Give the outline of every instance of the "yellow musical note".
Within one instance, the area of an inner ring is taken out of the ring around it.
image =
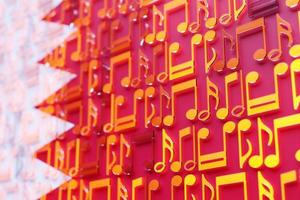
[[[264,178],[261,172],[259,171],[257,172],[258,180],[258,184],[259,196],[259,200],[264,200],[265,198],[263,197],[265,197],[270,200],[274,200],[274,189],[270,182]]]
[[[153,87],[148,87],[145,91],[145,113],[144,118],[145,128],[149,128],[148,127],[154,117],[156,113],[155,106],[152,102],[150,105],[151,109],[150,108],[151,112],[149,112],[149,99],[153,99],[155,96],[155,88]]]
[[[280,78],[284,77],[288,70],[288,65],[285,63],[278,63],[274,68],[274,74],[273,72],[274,82],[275,92],[274,92],[270,94],[259,97],[253,98],[250,97],[250,86],[253,85],[257,85],[258,79],[259,81],[260,76],[258,72],[254,71],[251,72],[246,75],[246,96],[247,108],[247,112],[249,116],[266,113],[275,111],[279,109],[280,109],[279,88],[279,78]]]
[[[206,97],[207,101],[207,109],[205,109],[199,112],[198,115],[198,119],[202,122],[206,122],[211,116],[211,104],[212,106],[211,100],[211,96],[215,101],[215,110],[217,110],[219,105],[219,90],[216,84],[215,84],[210,80],[208,76],[206,78],[206,88],[207,93]]]
[[[257,119],[258,133],[258,134],[259,154],[257,155],[252,156],[249,160],[249,165],[253,168],[260,168],[264,162],[263,160],[264,158],[264,150],[262,138],[262,133],[264,132],[268,134],[268,141],[267,145],[270,147],[273,141],[273,131],[266,125],[265,125],[261,119],[261,118],[258,117]]]
[[[196,176],[192,174],[189,174],[185,176],[184,179],[184,200],[187,200],[191,198],[193,200],[197,200],[194,194],[193,194],[188,191],[188,187],[191,187],[195,185],[197,181],[197,180]]]
[[[210,194],[210,200],[214,200],[215,195],[215,191],[214,188],[210,182],[206,179],[204,174],[203,173],[201,177],[202,187],[202,200],[206,200],[206,192],[205,188],[208,188],[210,192],[211,196]]]
[[[276,14],[277,30],[277,36],[278,44],[278,48],[274,49],[271,50],[268,54],[269,61],[270,60],[274,62],[278,62],[281,59],[283,51],[282,42],[282,36],[286,36],[288,39],[288,47],[290,48],[293,44],[293,33],[292,26],[286,21],[281,18],[279,14]]]
[[[192,171],[196,166],[196,149],[195,128],[194,126],[190,127],[191,126],[179,130],[179,160],[172,163],[170,167],[172,172],[178,172],[182,169],[182,165],[186,171]],[[188,136],[192,137],[193,143],[193,148],[192,146],[193,152],[193,159],[185,162],[183,162],[183,141],[186,137],[190,137]]]
[[[89,199],[93,199],[93,191],[97,189],[99,190],[100,189],[105,189],[106,187],[107,191],[107,200],[111,200],[111,180],[110,178],[106,178],[104,179],[97,180],[91,181],[89,183]]]
[[[281,190],[281,198],[282,200],[286,200],[286,193],[285,186],[288,184],[290,184],[297,181],[297,175],[296,170],[291,170],[293,171],[290,171],[280,174]]]
[[[151,122],[153,126],[159,128],[157,127],[161,127],[163,120],[163,99],[165,98],[167,101],[167,103],[165,107],[168,108],[170,107],[171,102],[171,98],[168,92],[164,90],[164,89],[160,84],[160,96],[159,101],[160,107],[159,116],[157,116],[153,117]]]
[[[123,173],[130,173],[124,169],[126,169],[124,162],[124,158],[128,158],[131,154],[131,146],[127,140],[126,140],[124,135],[122,134],[120,134],[120,153],[119,155],[120,159],[119,164],[115,164],[112,169],[113,174],[117,176],[119,176]]]
[[[155,44],[156,38],[156,34],[158,33],[157,26],[157,25],[162,26],[163,26],[164,18],[164,16],[160,10],[154,5],[153,4],[152,11],[153,15],[152,32],[147,35],[146,34],[145,41],[146,43],[151,45]],[[158,21],[156,20],[159,19]]]
[[[215,48],[212,47],[208,47],[216,41],[217,35],[216,31],[212,30],[210,30],[206,32],[204,36],[204,52],[205,72],[207,74],[209,73],[212,67],[214,62],[216,61],[217,55]],[[213,57],[209,58],[209,52],[210,48],[212,52],[212,56]]]
[[[242,71],[238,72],[234,72],[229,74],[225,76],[225,103],[226,101],[225,107],[219,108],[216,113],[217,118],[221,120],[223,120],[227,119],[229,112],[229,107],[230,109],[229,102],[229,94],[230,86],[236,84],[236,83],[240,83],[241,99],[241,104],[234,107],[231,112],[233,116],[239,117],[243,114],[245,110],[244,101],[244,92],[242,76]]]
[[[157,173],[161,173],[165,172],[167,159],[167,152],[169,152],[169,158],[168,160],[170,164],[173,160],[174,154],[174,143],[171,138],[167,133],[165,129],[162,129],[162,161],[158,162],[155,163],[154,167],[154,171]]]
[[[217,152],[205,154],[201,153],[201,140],[206,140],[209,136],[210,132],[208,128],[203,128],[199,129],[198,134],[197,132],[198,148],[198,170],[202,171],[207,170],[225,167],[227,166],[227,134],[232,134],[235,130],[236,126],[234,122],[231,121],[227,121],[223,126],[223,150]]]
[[[194,34],[191,40],[191,59],[182,63],[178,64],[173,64],[173,55],[177,55],[180,51],[181,50],[180,43],[176,42],[172,43],[169,48],[169,56],[168,54],[169,62],[169,80],[174,80],[187,77],[194,75],[195,71],[195,47],[200,46],[202,43],[202,35],[200,34]]]
[[[117,66],[121,66],[126,63],[127,63],[128,71],[128,75],[121,80],[121,85],[124,87],[129,87],[132,80],[132,60],[131,51],[126,51],[128,52],[125,52],[113,57],[111,57],[110,62],[110,68],[109,83],[106,83],[103,87],[103,92],[109,94],[111,94],[114,90],[115,78],[114,80],[115,73],[115,69]]]
[[[251,155],[253,150],[251,141],[248,139],[246,139],[247,144],[248,148],[247,152],[245,153],[243,153],[243,146],[244,146],[242,141],[243,141],[242,137],[242,133],[248,132],[251,129],[252,123],[249,119],[242,119],[238,124],[238,139],[239,157],[239,165],[240,169],[243,169],[245,163]]]
[[[242,183],[243,185],[244,197],[243,195],[244,200],[248,200],[248,193],[247,186],[246,173],[244,172],[240,172],[242,173],[228,174],[230,175],[217,176],[216,179],[216,200],[220,200],[220,186],[224,186],[234,184]]]
[[[186,112],[185,116],[187,120],[193,121],[196,119],[198,112],[197,113],[198,108],[198,104],[197,106],[198,101],[198,97],[197,84],[196,79],[192,79],[192,80],[187,81],[176,84],[172,86],[171,91],[172,96],[171,97],[171,103],[172,101],[171,108],[171,115],[164,116],[163,123],[166,126],[171,126],[174,124],[175,120],[176,111],[175,100],[176,95],[177,95],[181,94],[190,90],[193,90],[194,94],[194,106]]]
[[[295,114],[291,115],[274,119],[273,123],[274,125],[274,139],[275,153],[267,156],[265,160],[265,165],[270,168],[274,168],[279,166],[280,162],[280,153],[279,134],[279,130],[285,128],[285,129],[294,127],[300,125],[300,114]],[[295,158],[299,163],[300,161],[300,150],[299,148],[295,154]]]
[[[264,61],[267,55],[267,49],[266,30],[265,25],[264,18],[260,18],[242,25],[238,26],[236,30],[236,56],[235,58],[231,58],[227,63],[227,68],[231,69],[235,69],[237,68],[239,64],[240,57],[239,50],[240,52],[239,45],[240,39],[241,37],[245,37],[257,32],[261,32],[262,33],[263,43],[263,47],[255,51],[253,55],[254,60],[260,62]]]

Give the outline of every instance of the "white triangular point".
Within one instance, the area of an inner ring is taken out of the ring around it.
[[[35,151],[51,141],[58,135],[72,127],[72,124],[63,121],[59,119],[41,112],[33,107],[39,103],[68,82],[75,76],[72,74],[37,64],[37,62],[53,49],[62,43],[67,36],[73,32],[72,28],[62,25],[52,23],[48,23],[40,20],[47,12],[60,3],[60,0],[38,0],[34,1],[22,0],[17,0],[12,3],[9,1],[0,1],[0,10],[1,14],[0,25],[0,93],[1,97],[0,108],[0,199],[36,199],[49,192],[71,178],[33,157]]]

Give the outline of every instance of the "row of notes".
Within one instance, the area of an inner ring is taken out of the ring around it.
[[[109,178],[98,179],[91,181],[86,181],[82,179],[76,180],[74,179],[61,186],[58,190],[57,199],[70,199],[75,198],[76,194],[77,194],[80,200],[89,199],[91,200],[100,198],[109,200],[113,199],[124,200],[133,199],[131,200],[143,199],[152,200],[159,199],[160,192],[168,190],[168,196],[170,200],[181,199],[187,200],[190,199],[196,200],[221,199],[223,192],[232,188],[232,186],[237,185],[242,188],[242,192],[236,194],[235,198],[247,200],[254,196],[254,194],[250,194],[250,188],[248,175],[245,171],[239,173],[235,173],[216,176],[213,180],[205,175],[197,176],[193,174],[188,174],[184,176],[179,175],[175,175],[170,178],[170,186],[166,186],[157,179],[148,179],[145,177],[137,177],[128,182],[124,179],[120,178],[115,179]],[[298,184],[299,180],[299,171],[295,170],[280,173],[279,183],[280,181],[280,192],[275,190],[274,183],[270,182],[267,177],[260,171],[258,171],[256,176],[257,184],[257,189],[255,195],[257,199],[264,199],[273,200],[279,198],[283,200],[287,199],[289,185],[294,184]]]

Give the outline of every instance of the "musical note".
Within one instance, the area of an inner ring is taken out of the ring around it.
[[[126,140],[124,135],[122,134],[120,134],[120,151],[119,158],[120,156],[119,164],[115,164],[112,169],[113,174],[117,176],[119,176],[123,173],[128,174],[126,175],[130,174],[128,167],[126,167],[125,163],[124,158],[128,158],[131,154],[131,146],[127,140]]]
[[[289,129],[299,125],[300,123],[300,114],[294,114],[292,115],[291,115],[275,119],[274,120],[273,122],[274,126],[274,139],[275,153],[267,156],[265,160],[265,165],[270,168],[275,168],[279,166],[280,162],[280,153],[279,134],[279,130],[284,128],[286,129],[288,128]],[[300,150],[299,148],[295,154],[295,158],[299,163],[300,161]]]
[[[131,82],[131,87],[136,88],[138,88],[140,86],[142,79],[142,71],[143,67],[145,72],[146,70],[144,77],[146,77],[146,74],[149,70],[150,61],[145,54],[140,48],[139,51],[139,56],[138,67],[137,65],[138,69],[138,73],[137,77],[133,78]]]
[[[107,137],[106,146],[106,174],[107,176],[110,175],[111,170],[112,170],[114,165],[116,164],[117,158],[116,152],[112,150],[112,147],[115,146],[118,141],[118,138],[114,135],[110,135]],[[112,156],[112,160],[111,158]]]
[[[138,177],[140,178],[136,178],[132,180],[132,200],[137,200],[136,197],[136,190],[139,188],[144,187],[144,189],[146,189],[145,186],[145,178],[143,177]]]
[[[296,76],[299,74],[300,70],[300,59],[296,59],[290,64],[291,82],[292,89],[293,105],[294,110],[298,110],[300,106],[300,96],[297,91],[298,91],[297,86]]]
[[[213,70],[218,72],[222,72],[226,66],[227,62],[227,58],[226,54],[227,50],[227,41],[229,42],[230,46],[230,51],[232,51],[234,50],[235,42],[232,36],[227,32],[223,29],[222,32],[222,57],[221,59],[217,59],[212,65]]]
[[[246,141],[248,148],[246,149],[248,149],[246,153],[243,153],[243,146],[242,133],[248,132],[251,129],[252,123],[249,119],[242,119],[238,124],[238,139],[239,157],[239,165],[240,169],[243,169],[245,163],[249,158],[251,155],[253,150],[251,141],[248,139],[246,139]]]
[[[175,120],[176,109],[175,102],[175,96],[181,94],[190,90],[193,90],[194,94],[194,106],[190,109],[187,111],[185,115],[187,120],[193,121],[196,119],[197,115],[198,105],[197,106],[198,100],[197,84],[196,79],[192,79],[192,80],[187,81],[176,84],[172,86],[171,91],[172,96],[171,97],[171,115],[164,116],[163,123],[166,126],[171,126],[174,124]]]
[[[211,196],[210,194],[210,200],[214,200],[215,195],[215,191],[214,188],[210,182],[206,179],[204,174],[203,173],[201,177],[202,187],[202,200],[206,200],[206,192],[205,188],[208,188],[210,192]]]
[[[161,173],[165,172],[166,167],[166,163],[168,160],[170,164],[173,160],[174,154],[174,143],[170,136],[167,133],[165,129],[162,129],[162,161],[158,162],[155,163],[154,167],[154,171],[157,173]],[[167,161],[167,152],[169,152],[169,158]]]
[[[187,200],[191,198],[192,200],[196,200],[196,199],[195,195],[191,193],[188,191],[188,187],[191,187],[195,185],[197,180],[196,176],[192,174],[189,174],[185,176],[184,179],[184,200]]]
[[[253,98],[250,97],[250,86],[253,85],[257,85],[257,83],[260,77],[260,75],[258,72],[254,71],[251,72],[246,75],[246,92],[247,112],[249,116],[265,113],[272,112],[273,112],[279,109],[280,109],[279,90],[279,78],[285,77],[286,72],[287,73],[288,69],[288,65],[285,63],[278,63],[274,68],[274,74],[273,72],[274,82],[275,92],[274,92],[270,94],[259,97]]]
[[[180,187],[182,185],[183,181],[182,177],[180,175],[176,175],[172,177],[171,182],[171,200],[172,200],[176,199],[174,198],[175,196],[175,187]]]
[[[142,89],[138,89],[134,92],[133,103],[133,110],[132,114],[127,115],[120,117],[119,116],[119,111],[118,107],[122,107],[125,102],[125,97],[121,95],[119,95],[116,99],[115,121],[114,131],[117,132],[128,130],[136,128],[137,125],[138,101],[141,101],[144,97],[144,92]]]
[[[198,115],[198,119],[202,122],[206,122],[211,116],[211,96],[215,101],[215,110],[217,110],[219,105],[219,90],[217,86],[211,81],[210,80],[208,76],[206,78],[206,86],[207,96],[206,94],[207,100],[207,109],[205,109],[199,112]]]
[[[84,180],[80,179],[80,184],[78,185],[80,185],[79,200],[88,200],[88,197],[89,193],[88,195],[89,191],[89,188],[85,185]],[[85,199],[84,197],[85,195]]]
[[[268,134],[268,141],[267,145],[270,147],[273,141],[273,133],[271,129],[265,124],[263,122],[260,117],[257,118],[258,134],[259,154],[252,156],[249,160],[249,165],[253,168],[260,168],[264,162],[263,160],[264,156],[263,147],[263,141],[262,133],[264,132]]]
[[[216,113],[217,118],[221,120],[223,120],[227,119],[229,112],[229,91],[231,86],[235,84],[240,83],[241,99],[241,104],[234,107],[231,112],[233,116],[240,117],[241,117],[245,110],[244,101],[243,83],[242,76],[242,71],[238,71],[240,72],[234,72],[229,74],[225,76],[225,103],[226,101],[225,107],[219,108]]]
[[[200,34],[194,34],[191,40],[191,59],[182,63],[178,64],[173,64],[173,56],[178,54],[179,53],[181,48],[179,43],[177,42],[172,43],[169,48],[169,56],[168,54],[169,62],[169,80],[174,80],[187,77],[195,74],[195,47],[200,46],[202,43],[202,35]]]
[[[57,141],[59,140],[55,141],[55,146],[54,163],[54,167],[59,170],[63,171],[67,173],[67,170],[64,169],[65,161],[64,163],[65,159],[65,151],[62,147],[59,141]]]
[[[72,52],[71,56],[71,60],[76,62],[81,61],[83,61],[85,55],[84,54],[82,46],[82,39],[83,41],[82,30],[80,29],[78,29],[69,40],[74,40],[75,38],[77,42],[76,49],[74,52]]]
[[[161,127],[163,120],[163,99],[164,97],[167,101],[166,106],[164,107],[169,108],[171,103],[171,98],[168,92],[164,90],[162,86],[160,84],[160,100],[159,98],[160,109],[159,116],[156,116],[152,118],[151,122],[153,126],[159,128],[157,127]]]
[[[84,26],[86,26],[90,25],[91,21],[92,12],[93,2],[94,1],[84,0],[79,2],[79,17],[74,21],[75,25],[79,27]]]
[[[211,16],[209,15],[207,19],[205,24],[206,28],[211,29],[215,28],[215,27],[217,24],[217,11],[218,13],[217,6],[217,0],[213,0],[213,3],[209,4],[208,4],[207,0],[202,0],[206,3],[203,4],[208,6],[206,7],[209,7],[209,5],[213,4],[213,16]]]
[[[217,152],[209,153],[205,154],[201,153],[201,140],[207,140],[210,134],[210,132],[208,128],[203,128],[199,129],[198,134],[197,132],[198,148],[198,170],[202,171],[207,170],[225,167],[227,166],[227,134],[231,134],[235,131],[236,127],[235,123],[231,121],[227,121],[223,126],[223,134],[222,132],[223,138],[223,150]]]
[[[110,178],[107,178],[98,180],[90,181],[89,184],[89,199],[93,199],[93,191],[97,189],[100,190],[105,189],[106,187],[107,193],[107,200],[111,200],[111,180]]]
[[[148,199],[146,200],[152,200],[152,193],[158,190],[159,190],[160,186],[160,182],[156,179],[151,180],[148,184]]]
[[[170,167],[172,172],[179,172],[181,171],[183,165],[186,171],[192,171],[196,166],[196,143],[195,128],[194,126],[190,127],[189,125],[189,127],[179,130],[179,160],[172,163]],[[187,137],[192,137],[193,143],[192,150],[193,148],[193,158],[194,159],[183,162],[183,140]],[[184,166],[183,164],[184,162]]]
[[[208,3],[204,0],[198,0],[196,3],[196,12],[197,10],[196,17],[196,21],[190,23],[189,26],[189,31],[192,33],[196,33],[200,30],[201,26],[201,22],[202,18],[201,15],[201,11],[205,12],[204,13],[204,20],[207,20],[209,15],[208,7]]]
[[[293,183],[297,181],[297,175],[296,170],[291,170],[293,171],[290,171],[280,174],[281,191],[281,198],[282,200],[286,200],[286,192],[285,187],[288,183],[289,184]]]
[[[87,125],[82,127],[80,131],[80,132],[82,136],[86,136],[91,135],[91,130],[97,126],[98,120],[98,109],[96,105],[94,103],[92,99],[88,99],[88,106],[87,121]]]
[[[109,94],[111,94],[114,90],[115,78],[114,80],[115,73],[115,69],[117,66],[121,66],[126,63],[127,63],[128,71],[128,75],[121,80],[121,85],[126,88],[129,87],[132,80],[132,60],[131,51],[128,51],[113,57],[110,60],[110,68],[109,83],[106,83],[103,87],[103,92]]]
[[[264,200],[265,198],[263,197],[265,197],[270,200],[274,200],[274,189],[272,185],[269,181],[265,179],[260,171],[257,172],[258,182],[259,196],[259,200]]]
[[[227,63],[227,68],[232,69],[236,69],[238,66],[240,61],[240,57],[239,50],[240,52],[239,46],[240,38],[248,36],[255,33],[260,32],[262,33],[263,43],[263,47],[255,51],[253,55],[254,60],[260,62],[264,61],[267,55],[267,50],[266,31],[264,19],[265,18],[260,18],[253,21],[251,21],[245,24],[238,26],[236,30],[236,56],[235,58],[231,58]]]
[[[285,36],[288,38],[288,47],[290,48],[293,44],[293,31],[291,26],[290,23],[289,23],[281,18],[279,14],[276,14],[277,30],[277,36],[278,44],[278,48],[274,49],[271,50],[268,54],[269,61],[270,60],[274,62],[278,62],[281,59],[283,51],[282,42],[282,37]]]
[[[122,182],[121,178],[118,178],[117,181],[117,200],[127,200],[128,198],[128,191],[126,187]]]
[[[207,74],[209,73],[212,67],[214,62],[216,61],[217,55],[215,48],[211,47],[210,49],[209,46],[209,45],[214,43],[215,42],[217,37],[216,36],[216,31],[212,30],[210,30],[206,32],[204,36],[204,52],[205,72]],[[209,49],[213,50],[212,51],[212,56],[213,57],[209,58]]]
[[[76,180],[73,179],[69,181],[67,187],[67,199],[71,199],[76,198],[75,195],[72,194],[72,191],[77,189],[78,185],[78,184],[77,180]]]
[[[153,99],[155,96],[155,88],[153,87],[148,87],[145,91],[145,113],[144,118],[145,128],[149,128],[148,127],[156,113],[155,106],[152,102],[150,105],[151,109],[150,108],[151,112],[148,111],[149,105],[149,99]]]
[[[163,22],[163,30],[157,33],[156,36],[156,40],[161,42],[165,42],[167,38],[167,31],[169,15],[174,12],[180,9],[184,8],[185,12],[185,18],[187,21],[189,17],[188,14],[190,12],[187,12],[188,8],[188,0],[173,0],[164,4],[164,10],[163,14],[164,18]],[[182,23],[177,26],[177,30],[183,33],[188,29],[188,24],[186,23]]]
[[[152,45],[154,45],[156,41],[156,34],[158,33],[157,26],[158,24],[161,28],[163,26],[164,18],[164,16],[160,10],[154,5],[153,4],[152,11],[153,15],[152,32],[147,35],[146,34],[145,41],[146,43]],[[156,20],[159,19],[158,21]]]
[[[149,65],[147,69],[146,67],[145,79],[146,85],[153,85],[155,80],[156,80],[156,70],[158,67],[158,57],[162,55],[164,53],[164,49],[162,44],[160,44],[153,47],[153,49],[152,63],[152,71],[153,72],[149,73]],[[164,79],[159,79],[162,83],[166,81],[167,76],[164,77],[166,78],[162,77]],[[165,67],[165,71],[166,69],[168,67]],[[165,73],[163,72],[162,72],[163,74]]]
[[[244,200],[248,200],[248,193],[246,177],[246,173],[245,172],[241,172],[239,173],[231,174],[227,175],[219,176],[216,177],[216,200],[220,200],[220,186],[224,186],[241,183],[243,184],[243,188],[244,194],[243,198]]]

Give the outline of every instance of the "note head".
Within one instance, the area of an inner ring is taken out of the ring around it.
[[[112,90],[112,84],[108,83],[104,85],[102,89],[103,92],[107,94],[111,94]]]
[[[239,59],[237,58],[232,58],[228,60],[226,67],[229,69],[233,70],[237,69],[237,68],[239,64]]]
[[[209,111],[207,110],[202,110],[204,111],[200,111],[198,114],[198,119],[202,122],[207,122],[210,118],[211,115]]]
[[[209,129],[206,128],[202,128],[198,130],[198,133],[197,133],[200,139],[204,140],[208,139],[210,132],[209,134]]]
[[[225,120],[228,116],[229,110],[228,112],[228,108],[221,108],[217,110],[216,114],[217,118],[221,120]]]
[[[171,184],[172,186],[179,187],[182,183],[183,181],[181,176],[180,175],[176,175],[172,177]]]
[[[186,185],[191,186],[195,185],[197,181],[196,176],[192,174],[189,174],[185,176],[184,181]]]
[[[231,110],[231,114],[235,117],[239,118],[242,117],[245,111],[245,107],[242,105],[238,105],[236,106]]]
[[[294,58],[296,58],[300,57],[300,44],[297,44],[293,46],[289,49],[289,55]]]
[[[132,86],[130,87],[137,88],[139,87],[141,83],[141,79],[137,77],[135,78],[133,78],[130,85]]]
[[[197,163],[193,160],[189,160],[187,161],[186,161],[184,165],[184,169],[187,171],[193,171],[195,168]]]
[[[180,23],[177,27],[177,31],[182,34],[186,34],[188,30],[189,24],[185,22]]]
[[[300,149],[298,150],[297,151],[295,155],[296,160],[299,162],[300,162]]]
[[[104,19],[106,16],[107,9],[103,8],[99,10],[97,14],[100,19]]]
[[[131,78],[129,77],[124,77],[121,81],[121,85],[126,88],[128,88],[130,86],[131,82]]]
[[[278,167],[279,163],[280,163],[280,159],[279,159],[278,155],[268,155],[265,159],[265,165],[269,168],[274,168]]]
[[[217,22],[217,19],[215,18],[208,18],[206,22],[205,23],[206,28],[211,29],[212,29],[216,26]]]
[[[120,176],[122,173],[122,166],[118,164],[116,165],[114,165],[114,167],[112,169],[113,174],[117,176]]]
[[[188,28],[189,32],[193,33],[197,33],[200,29],[200,24],[197,22],[192,22],[189,26]]]
[[[174,161],[173,164],[172,162],[170,167],[172,172],[176,173],[180,172],[182,167],[182,163],[179,161]]]
[[[111,123],[108,123],[104,125],[103,128],[103,132],[106,133],[111,133],[113,131],[114,127]]]
[[[106,16],[110,19],[114,19],[116,16],[117,12],[115,8],[109,8],[106,13]]]
[[[169,116],[165,116],[163,119],[163,123],[165,126],[170,127],[174,125],[175,117],[171,115],[167,115]]]
[[[197,118],[198,113],[197,109],[189,109],[186,113],[186,118],[191,121],[195,121]]]
[[[159,181],[155,179],[151,180],[149,183],[149,187],[151,191],[155,191],[159,189],[160,185]]]
[[[146,84],[146,85],[151,86],[154,84],[155,79],[155,75],[154,74],[150,74],[152,75],[147,76],[145,80]]]
[[[299,5],[299,0],[286,0],[285,3],[287,7],[293,10],[295,10],[299,7],[300,3]]]
[[[222,15],[219,19],[220,24],[222,24],[224,26],[229,26],[232,22],[232,15],[230,14],[226,14]]]
[[[253,59],[257,61],[257,62],[261,62],[265,61],[265,59],[267,55],[267,53],[265,49],[259,49],[255,51],[253,55]]]
[[[166,165],[164,162],[158,162],[156,163],[155,163],[154,167],[154,171],[157,173],[163,173],[165,171]]]
[[[145,40],[146,43],[150,45],[154,45],[155,40],[156,38],[154,37],[156,37],[154,33],[148,33],[150,34],[146,35]]]
[[[162,72],[158,74],[157,79],[158,82],[163,84],[167,83],[168,79],[168,74],[166,72]]]
[[[218,60],[212,64],[212,67],[214,71],[219,72],[223,72],[223,71],[225,67],[225,61],[223,60]]]
[[[118,6],[119,10],[119,13],[124,15],[128,14],[129,7],[127,3],[124,3]]]
[[[263,164],[263,159],[261,155],[256,155],[252,156],[249,160],[249,163],[250,167],[255,168],[253,169],[257,169],[260,168]]]
[[[90,136],[91,134],[91,128],[89,126],[85,126],[81,128],[80,131],[81,136]]]
[[[153,117],[151,121],[152,126],[157,127],[155,128],[160,128],[162,124],[162,117],[156,116],[157,117]]]
[[[166,40],[167,36],[167,35],[166,31],[161,31],[157,33],[156,36],[156,40],[160,42],[164,42]]]
[[[268,59],[273,62],[277,62],[280,61],[280,60],[282,56],[282,51],[279,49],[272,49],[268,54]]]

